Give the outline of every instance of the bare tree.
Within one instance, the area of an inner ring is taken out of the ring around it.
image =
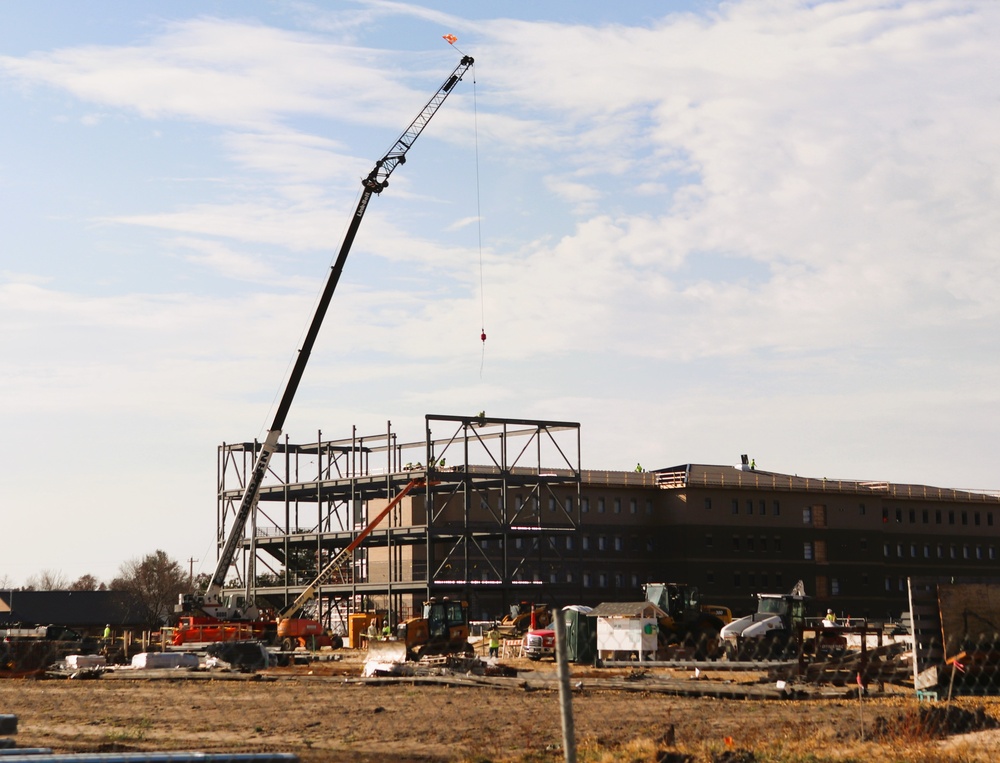
[[[140,609],[138,613],[147,626],[156,627],[163,624],[173,611],[173,607],[178,599],[178,595],[187,591],[188,583],[188,576],[177,561],[170,559],[163,550],[158,550],[139,559],[134,559],[122,564],[119,570],[119,575],[111,583],[112,590],[126,591],[132,595]]]
[[[90,574],[85,574],[69,585],[68,589],[72,591],[91,591],[104,590],[104,585],[98,581],[96,577]]]
[[[62,573],[58,571],[48,570],[45,570],[35,575],[28,577],[25,583],[24,590],[47,591],[66,590],[68,583],[68,578]]]

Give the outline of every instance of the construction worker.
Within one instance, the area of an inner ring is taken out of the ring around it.
[[[367,631],[367,639],[369,644],[377,640],[378,638],[378,630],[377,621],[373,618],[369,623]]]
[[[489,657],[494,658],[499,658],[500,638],[500,634],[495,622],[487,635],[489,640]]]
[[[828,609],[825,617],[823,623],[824,627],[831,627],[835,626],[837,622],[837,618],[835,614],[832,609]]]
[[[382,640],[386,641],[390,640],[391,634],[391,628],[388,617],[386,619],[382,631]]]
[[[103,639],[105,643],[109,642],[111,638],[111,628],[110,624],[107,624],[103,632]]]
[[[637,463],[635,470],[636,473],[640,473],[644,472],[644,470],[640,463]]]

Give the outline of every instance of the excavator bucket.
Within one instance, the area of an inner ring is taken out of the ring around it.
[[[368,646],[368,655],[366,659],[366,664],[374,663],[395,664],[401,664],[406,662],[407,656],[407,651],[405,642],[401,641],[371,641]]]

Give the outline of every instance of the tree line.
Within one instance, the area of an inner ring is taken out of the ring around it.
[[[162,549],[122,563],[116,576],[106,584],[88,573],[71,582],[67,577],[58,571],[46,570],[27,578],[24,585],[12,590],[35,591],[122,591],[128,593],[144,614],[144,619],[150,623],[160,622],[172,612],[180,594],[205,589],[209,575],[200,574],[192,580],[178,561],[171,559]],[[0,589],[9,589],[6,576],[0,576]]]

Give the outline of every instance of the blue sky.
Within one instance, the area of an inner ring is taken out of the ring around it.
[[[478,64],[436,116],[366,218],[285,429],[294,442],[386,429],[420,438],[424,413],[465,413],[580,421],[586,468],[662,467],[688,462],[737,463],[742,452],[774,472],[999,489],[992,448],[1000,418],[997,385],[1000,175],[998,64],[999,5],[953,0],[895,3],[880,0],[704,2],[395,3],[173,2],[0,2],[0,289],[5,539],[0,581],[15,585],[44,570],[110,579],[122,562],[159,548],[212,569],[216,447],[261,436],[366,174],[457,63],[458,54],[440,38],[450,32]]]

